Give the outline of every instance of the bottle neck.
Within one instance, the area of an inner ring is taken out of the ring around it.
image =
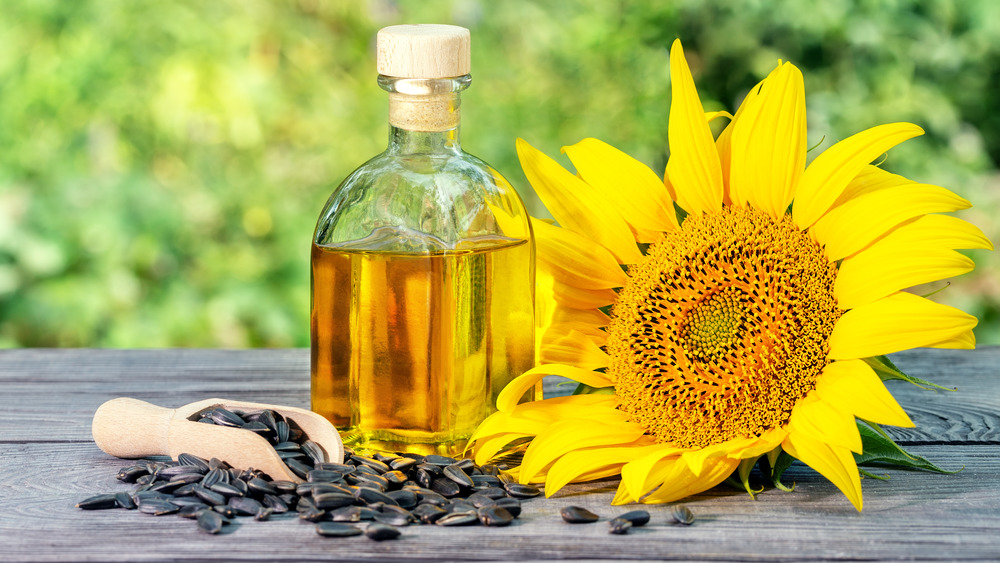
[[[416,131],[405,129],[390,123],[388,151],[397,154],[423,154],[446,153],[460,153],[459,126],[443,131]]]
[[[389,121],[390,125],[389,152],[409,154],[424,154],[461,151],[459,136],[460,114],[460,92],[468,86],[471,80],[469,75],[452,78],[429,79],[396,78],[380,75],[378,80],[380,87],[389,92]]]

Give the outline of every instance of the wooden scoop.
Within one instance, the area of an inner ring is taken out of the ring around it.
[[[250,430],[196,422],[196,414],[218,407],[248,412],[270,409],[295,422],[308,438],[324,448],[329,462],[342,462],[344,451],[340,435],[332,424],[322,416],[307,410],[297,408],[220,399],[208,399],[188,404],[176,409],[163,408],[137,399],[123,397],[110,400],[101,405],[95,413],[92,425],[92,434],[97,445],[106,453],[120,458],[139,458],[152,455],[168,455],[175,459],[180,453],[187,453],[207,459],[214,457],[227,462],[233,467],[241,469],[253,468],[261,470],[275,480],[303,481],[288,468],[265,438]]]

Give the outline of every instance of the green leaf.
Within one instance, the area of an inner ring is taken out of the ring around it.
[[[866,358],[863,360],[875,371],[882,381],[895,380],[901,380],[906,381],[923,389],[928,390],[935,389],[949,391],[954,391],[954,390],[917,377],[908,375],[904,373],[885,355]]]
[[[579,382],[572,395],[596,394],[594,395],[613,395],[616,389],[612,386],[597,388],[591,387]]]
[[[952,474],[962,470],[949,471],[942,469],[925,458],[911,454],[895,443],[878,424],[858,420],[858,429],[862,439],[863,454],[855,454],[855,460],[858,465],[883,465],[928,471],[946,474]]]

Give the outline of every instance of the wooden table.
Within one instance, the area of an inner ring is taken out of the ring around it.
[[[609,506],[616,480],[572,486],[549,499],[527,501],[522,517],[508,528],[409,526],[399,540],[376,543],[363,536],[343,539],[319,537],[311,525],[289,518],[257,523],[245,517],[232,533],[212,537],[198,531],[193,522],[173,516],[156,517],[125,510],[81,511],[73,505],[95,493],[128,490],[114,475],[127,462],[107,456],[91,441],[90,422],[95,409],[108,398],[130,396],[173,408],[202,398],[217,397],[308,407],[308,350],[10,350],[0,351],[0,561],[329,560],[542,560],[546,559],[813,560],[1000,560],[1000,348],[989,348],[968,352],[918,350],[893,357],[905,371],[959,389],[955,392],[923,391],[898,381],[889,384],[918,427],[893,433],[912,451],[948,469],[965,468],[954,476],[880,468],[889,480],[864,479],[865,510],[859,514],[832,484],[798,463],[786,473],[786,482],[796,482],[793,494],[769,488],[756,499],[723,486],[685,501],[698,518],[690,527],[669,524],[669,507],[650,506],[653,522],[624,536],[608,535],[607,524],[569,525],[558,517],[561,506],[581,505],[607,518],[633,508]]]

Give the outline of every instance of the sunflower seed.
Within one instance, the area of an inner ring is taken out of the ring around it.
[[[122,492],[120,492],[114,495],[118,506],[124,509],[133,510],[137,508],[136,504],[129,494]]]
[[[479,519],[477,512],[456,512],[441,517],[436,520],[435,524],[441,526],[458,526],[471,525],[477,523]]]
[[[401,534],[399,529],[390,525],[379,523],[373,523],[368,526],[364,532],[366,536],[375,541],[383,541],[398,538]]]
[[[325,537],[347,537],[360,535],[364,532],[358,527],[340,522],[321,522],[316,525],[316,533]]]
[[[119,470],[116,476],[117,480],[127,483],[135,483],[138,478],[149,474],[148,470],[144,467],[139,465],[131,465],[123,468]]]
[[[633,523],[629,520],[621,517],[617,517],[609,521],[609,533],[619,535],[626,534],[633,527]]]
[[[412,510],[412,514],[425,524],[432,524],[445,515],[449,514],[447,510],[431,504],[420,504]]]
[[[432,481],[430,488],[434,491],[447,498],[451,498],[457,496],[461,491],[460,485],[451,479],[445,478],[439,478]]]
[[[621,518],[630,521],[632,525],[637,527],[642,526],[649,522],[650,518],[649,512],[642,510],[634,510],[618,516],[617,518]]]
[[[560,514],[565,521],[569,523],[589,523],[596,522],[599,518],[599,516],[588,510],[577,506],[569,506],[561,509]]]
[[[509,511],[495,505],[480,508],[476,513],[481,523],[487,526],[496,527],[507,526],[513,521],[514,517]]]
[[[474,483],[472,480],[464,470],[456,464],[446,466],[443,470],[443,475],[463,487],[468,488],[474,487]]]
[[[213,535],[221,532],[223,526],[226,522],[226,519],[218,513],[212,510],[204,510],[197,515],[197,524],[200,530]]]
[[[215,424],[223,426],[234,427],[243,427],[246,423],[240,416],[231,411],[221,407],[217,407],[208,414],[208,416]]]
[[[424,462],[429,464],[441,466],[446,466],[454,464],[458,462],[458,460],[450,457],[432,454],[424,457]]]
[[[209,470],[209,461],[189,453],[181,453],[177,458],[178,463],[182,466],[189,466],[198,468],[202,474],[203,474]]]
[[[149,499],[138,504],[138,510],[143,513],[158,516],[175,513],[179,511],[180,507],[166,500],[160,499]]]
[[[261,503],[253,499],[240,496],[229,498],[228,504],[235,514],[239,516],[254,516],[264,508]]]
[[[374,515],[374,521],[394,526],[405,526],[409,524],[411,520],[411,518],[405,515],[393,512],[391,513],[386,513],[382,512]]]
[[[516,483],[507,483],[503,486],[510,496],[518,498],[528,498],[535,497],[541,494],[541,490],[533,486]]]
[[[398,490],[386,493],[386,495],[397,503],[401,508],[414,508],[418,503],[417,496],[413,491],[407,490]]]
[[[677,523],[684,525],[691,525],[695,519],[694,515],[688,507],[684,505],[674,505],[672,512],[672,516]]]
[[[105,509],[120,508],[120,505],[117,500],[117,494],[113,493],[109,494],[103,494],[94,496],[79,502],[75,507],[86,510],[101,510]]]
[[[498,507],[506,509],[513,517],[517,518],[521,512],[521,503],[517,499],[509,497],[503,497],[505,498],[496,499],[495,504]]]

